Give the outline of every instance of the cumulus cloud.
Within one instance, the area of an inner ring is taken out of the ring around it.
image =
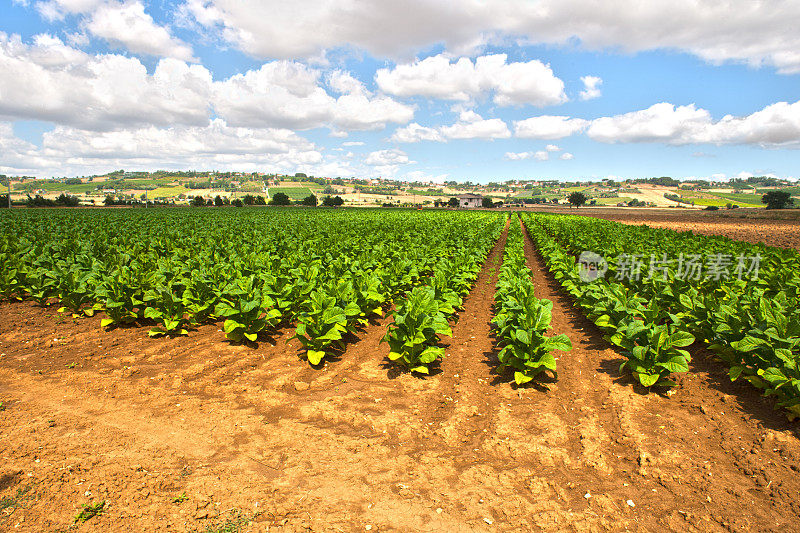
[[[599,87],[602,83],[602,79],[595,76],[588,76],[588,75],[580,78],[584,85],[584,90],[580,94],[581,100],[588,100],[600,97],[601,95],[601,91]]]
[[[300,165],[315,165],[323,161],[322,154],[313,143],[288,130],[233,128],[220,119],[215,119],[203,126],[147,127],[119,131],[97,132],[62,126],[44,134],[41,148],[15,137],[10,123],[0,123],[0,144],[4,157],[0,171],[38,175],[84,174],[90,172],[105,172],[112,168],[140,168],[144,169],[173,168],[260,170],[271,168],[291,170]]]
[[[348,141],[342,143],[342,146],[363,146],[365,143],[361,141]]]
[[[80,16],[79,26],[91,34],[106,41],[113,47],[126,49],[133,53],[164,57],[170,57],[187,61],[195,61],[190,45],[171,35],[168,27],[157,24],[150,14],[146,13],[144,4],[139,0],[47,0],[36,3],[37,10],[48,21],[62,20],[68,14]],[[85,35],[80,38],[84,47],[87,43]],[[71,38],[72,44],[80,44]]]
[[[545,148],[545,150],[549,152],[554,152],[559,151],[562,149],[556,145],[552,144],[548,144]]]
[[[366,130],[383,128],[388,123],[407,123],[413,118],[414,108],[385,96],[374,96],[364,89],[363,85],[348,74],[339,72],[328,77],[328,84],[342,95],[335,99],[321,86],[320,71],[299,63],[290,61],[276,61],[262,65],[259,69],[236,75],[224,81],[215,83],[213,101],[215,109],[232,124],[254,127],[286,127],[296,129],[306,129],[328,124],[344,130]]]
[[[408,143],[413,143],[423,141],[427,141],[442,142],[446,140],[439,129],[430,127],[422,126],[416,123],[412,123],[407,126],[397,129],[390,139],[391,142]]]
[[[44,120],[86,129],[108,130],[136,126],[201,125],[206,123],[213,110],[232,126],[306,129],[326,126],[335,131],[381,129],[388,123],[405,124],[413,118],[415,108],[383,95],[373,95],[348,73],[337,72],[328,77],[327,84],[335,86],[340,95],[333,97],[324,89],[322,71],[295,62],[279,61],[264,64],[260,67],[216,82],[205,67],[170,58],[160,59],[151,75],[140,59],[115,54],[91,55],[67,45],[54,36],[37,35],[32,44],[23,43],[18,36],[9,36],[0,32],[0,69],[4,74],[0,79],[0,118]]]
[[[388,166],[406,164],[410,162],[406,153],[398,149],[387,149],[371,152],[364,160],[365,164],[372,166]]]
[[[389,140],[394,142],[409,143],[424,141],[444,142],[450,139],[479,139],[488,140],[511,137],[507,124],[500,119],[485,119],[473,111],[461,111],[458,121],[453,124],[434,127],[428,127],[413,123],[406,127],[397,129]]]
[[[726,116],[715,122],[707,110],[698,108],[694,105],[677,106],[664,102],[656,104],[646,109],[623,114],[595,119],[587,131],[587,135],[594,140],[607,143],[656,142],[679,145],[690,144],[748,144],[772,147],[800,148],[800,101],[791,104],[781,101],[744,117]]]
[[[209,119],[208,105],[212,81],[210,72],[203,67],[168,58],[160,60],[151,75],[137,58],[111,54],[93,56],[66,45],[60,39],[46,35],[37,35],[32,44],[24,44],[19,37],[0,32],[0,100],[0,117],[42,120],[84,128],[103,130],[129,126],[150,125],[165,126],[173,124],[202,125]]]
[[[484,119],[479,115],[472,111],[465,111],[460,114],[459,119],[455,124],[448,126],[443,126],[439,129],[444,137],[450,139],[484,139],[509,138],[511,134],[506,124],[500,119]]]
[[[547,161],[549,158],[549,152],[545,150],[541,151],[513,152],[506,152],[504,158],[510,160],[519,160],[534,159],[540,161]]]
[[[378,85],[384,92],[397,96],[421,96],[451,100],[472,100],[491,93],[495,103],[501,106],[528,104],[539,106],[555,105],[567,101],[563,81],[556,77],[550,67],[537,60],[507,63],[506,53],[477,57],[473,63],[469,58],[461,58],[453,63],[444,53],[407,64],[402,64],[390,69],[378,69],[375,79]]]
[[[560,44],[576,42],[585,49],[619,49],[629,52],[658,49],[682,50],[714,63],[729,61],[743,62],[753,66],[770,65],[785,73],[800,73],[800,35],[797,31],[796,0],[738,3],[710,0],[669,0],[597,2],[587,4],[584,0],[512,0],[444,2],[431,0],[410,0],[404,3],[324,0],[308,0],[300,12],[292,6],[271,2],[243,2],[239,0],[185,0],[180,8],[201,25],[250,55],[263,58],[292,58],[317,56],[325,49],[350,46],[365,50],[376,57],[406,57],[440,43],[451,51],[479,49],[493,39],[511,38],[534,44]]]
[[[85,28],[92,34],[105,40],[113,46],[126,49],[134,53],[165,57],[171,57],[187,61],[195,61],[191,47],[180,40],[172,36],[166,28],[155,23],[151,16],[145,12],[144,6],[140,1],[120,3],[112,2],[103,4],[97,8],[85,22]]]
[[[556,116],[545,115],[528,118],[524,120],[514,122],[515,136],[522,138],[549,140],[561,139],[582,131],[589,125],[589,121],[577,118],[572,118],[565,116]]]
[[[568,152],[565,152],[559,156],[560,159],[565,160],[570,160],[574,159],[574,155],[573,154]]]

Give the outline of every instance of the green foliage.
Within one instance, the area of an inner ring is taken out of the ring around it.
[[[96,516],[102,513],[105,507],[106,502],[104,500],[95,504],[87,504],[83,505],[81,509],[74,519],[74,523],[83,523]]]
[[[552,301],[536,299],[530,270],[526,266],[523,238],[516,215],[512,220],[507,239],[503,262],[498,279],[495,296],[495,304],[496,314],[492,321],[496,328],[496,338],[501,349],[498,355],[500,367],[513,369],[515,382],[519,385],[531,381],[541,373],[548,370],[557,377],[556,360],[552,354],[554,350],[569,351],[572,347],[569,339],[565,334],[546,338],[545,333],[549,330],[552,317]]]
[[[588,199],[586,195],[582,192],[577,191],[569,194],[568,199],[569,203],[577,207],[578,208],[586,203]]]
[[[621,347],[628,360],[623,366],[643,384],[671,385],[668,374],[687,371],[690,358],[683,348],[695,342],[702,342],[729,366],[731,379],[744,378],[777,399],[777,405],[784,407],[793,415],[800,415],[800,254],[793,250],[784,250],[740,242],[723,237],[712,237],[578,217],[536,214],[525,218],[532,235],[555,277],[596,325],[605,331],[607,340]],[[649,277],[647,270],[648,258],[677,257],[704,252],[707,257],[726,256],[732,259],[725,276],[678,276],[676,263],[671,270]],[[609,269],[604,278],[589,283],[580,281],[574,255],[592,249],[608,259]],[[637,253],[646,262],[641,277],[618,276],[624,270],[618,255]],[[756,256],[760,259],[758,273],[737,269]]]
[[[291,205],[291,201],[286,193],[278,192],[273,194],[270,201],[270,205],[280,205],[284,206]]]
[[[263,292],[263,281],[254,274],[238,279],[226,287],[220,302],[216,305],[215,314],[219,317],[224,319],[223,330],[227,339],[236,342],[241,342],[245,339],[252,342],[256,341],[259,333],[277,324],[281,317],[280,311],[275,308],[275,303],[272,298]]]
[[[328,207],[337,207],[343,205],[344,201],[340,196],[331,197],[327,196],[323,198],[322,205]]]
[[[434,290],[429,287],[415,287],[394,312],[394,322],[382,340],[388,343],[390,348],[389,359],[396,362],[412,372],[428,374],[433,363],[444,356],[444,348],[438,346],[440,335],[452,336],[452,332],[445,315],[436,299]]]
[[[762,203],[766,204],[768,209],[784,209],[792,206],[793,200],[789,192],[783,191],[770,191],[763,195],[761,199]]]

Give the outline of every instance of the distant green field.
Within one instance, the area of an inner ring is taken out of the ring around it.
[[[561,189],[564,193],[580,192],[584,191],[589,188],[585,186],[580,186],[576,187],[569,187]]]
[[[59,182],[47,180],[36,180],[14,185],[14,191],[20,191],[43,190],[47,192],[65,192],[71,194],[85,194],[95,190],[99,183],[66,184]]]
[[[171,187],[160,187],[155,189],[148,192],[148,199],[155,199],[176,197],[181,194],[188,194],[191,190],[183,186],[173,186]]]
[[[793,196],[800,196],[800,186],[795,186],[791,187],[785,187],[777,189],[784,192],[788,192]],[[776,189],[759,189],[756,191],[760,194],[764,194],[768,192],[776,190]]]
[[[548,193],[535,193],[531,191],[522,191],[514,197],[516,198],[522,198],[520,199],[529,198],[544,198],[548,200],[555,198],[560,198],[564,196],[560,194]]]
[[[140,189],[151,188],[155,189],[161,187],[167,187],[176,182],[177,180],[169,178],[161,179],[140,179],[134,178],[132,179],[126,179],[122,180],[122,187],[125,189]]]
[[[728,200],[739,205],[745,204],[756,205],[763,205],[761,202],[761,195],[744,193],[713,193],[714,195]]]
[[[302,200],[313,193],[309,187],[269,187],[268,192],[271,199],[275,194],[280,193],[286,194],[290,200]]]
[[[626,197],[622,196],[623,197],[603,198],[593,198],[588,202],[595,201],[595,205],[603,205],[605,206],[610,205],[614,206],[621,202],[626,203],[634,199],[630,197]]]

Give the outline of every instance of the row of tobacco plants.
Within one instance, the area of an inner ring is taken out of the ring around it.
[[[797,252],[735,241],[721,236],[704,236],[567,215],[525,215],[525,222],[531,236],[554,276],[593,322],[606,332],[606,339],[621,348],[627,359],[622,365],[644,386],[674,385],[669,374],[689,371],[690,355],[684,348],[699,341],[730,367],[730,379],[745,379],[777,400],[777,404],[789,410],[791,416],[800,416],[800,258]],[[598,277],[588,282],[577,259],[588,250],[603,258]]]
[[[149,335],[184,335],[200,323],[220,320],[226,337],[232,341],[255,341],[267,330],[292,325],[312,365],[342,349],[349,335],[381,315],[398,299],[398,311],[420,314],[407,302],[428,290],[446,317],[458,306],[491,244],[501,230],[504,217],[497,213],[358,210],[317,211],[247,208],[235,211],[143,210],[94,211],[13,210],[0,215],[0,299],[30,299],[42,305],[56,304],[76,318],[102,312],[101,326],[107,328],[133,322],[150,325]]]
[[[557,378],[556,361],[552,352],[556,350],[569,351],[572,347],[569,338],[564,334],[548,337],[544,334],[551,328],[553,302],[549,300],[541,300],[535,297],[534,285],[531,272],[526,265],[523,236],[518,217],[514,216],[510,225],[502,264],[500,268],[495,295],[495,316],[492,322],[496,327],[496,338],[500,350],[498,354],[500,367],[513,369],[515,382],[519,385],[530,381],[543,372],[549,371]]]

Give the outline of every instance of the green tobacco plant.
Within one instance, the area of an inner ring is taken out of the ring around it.
[[[511,297],[501,303],[500,310],[492,321],[497,327],[497,337],[502,348],[498,354],[501,368],[513,368],[515,382],[519,385],[530,381],[543,372],[549,370],[557,378],[556,361],[552,353],[554,350],[567,351],[572,349],[571,340],[564,334],[548,337],[544,334],[551,328],[553,302],[546,300],[539,300],[533,294],[533,285],[519,292],[517,297]]]
[[[335,298],[322,291],[315,291],[311,295],[306,309],[300,313],[295,334],[292,338],[297,338],[306,350],[308,361],[313,365],[320,364],[325,355],[331,352],[332,348],[343,348],[344,344],[342,335],[348,331],[348,315],[344,308],[338,306]],[[351,306],[349,307],[350,316],[357,316],[358,310]]]
[[[688,372],[688,364],[691,359],[689,352],[682,349],[694,343],[695,339],[693,335],[683,331],[675,330],[668,325],[649,326],[637,320],[628,323],[616,332],[611,341],[623,348],[623,354],[629,358],[619,366],[621,372],[626,369],[645,387],[658,386],[676,386],[675,382],[669,379],[670,374]]]
[[[437,346],[440,335],[452,336],[452,332],[445,316],[435,298],[435,291],[429,287],[415,287],[399,305],[394,314],[394,322],[381,342],[387,342],[390,348],[389,359],[403,366],[410,371],[426,374],[430,373],[430,365],[444,356],[444,348]]]
[[[187,335],[188,331],[184,328],[189,321],[184,317],[187,311],[182,295],[185,289],[181,285],[174,286],[166,284],[156,289],[148,290],[143,297],[145,306],[144,317],[149,318],[156,321],[158,325],[147,333],[151,337],[163,335]]]
[[[260,332],[277,324],[281,317],[280,311],[276,309],[274,301],[268,296],[263,294],[258,279],[254,274],[246,277],[238,279],[227,288],[221,302],[216,306],[215,314],[221,318],[225,318],[223,329],[227,339],[236,342],[240,342],[244,339],[255,342]]]

